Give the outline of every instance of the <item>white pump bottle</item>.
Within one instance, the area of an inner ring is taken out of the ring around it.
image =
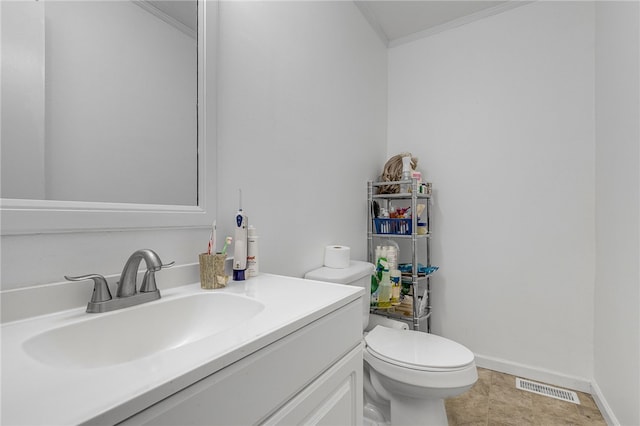
[[[247,273],[248,277],[256,277],[259,273],[258,238],[256,230],[254,226],[249,225],[248,229],[247,248]]]

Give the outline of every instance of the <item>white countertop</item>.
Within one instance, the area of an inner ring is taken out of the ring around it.
[[[112,424],[123,420],[162,399],[301,328],[319,318],[359,298],[363,290],[360,288],[267,274],[262,274],[246,281],[232,282],[224,289],[202,290],[199,283],[162,291],[162,299],[149,303],[158,303],[200,292],[224,292],[254,299],[264,304],[265,308],[257,315],[230,329],[177,348],[165,350],[143,358],[115,365],[95,368],[68,368],[45,365],[24,352],[23,343],[42,332],[104,314],[86,314],[83,308],[2,324],[1,397],[1,424],[6,425],[67,425],[87,422]],[[141,330],[154,324],[129,324]]]

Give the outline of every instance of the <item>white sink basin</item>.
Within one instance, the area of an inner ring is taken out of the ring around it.
[[[362,289],[354,286],[344,286],[264,273],[245,281],[231,281],[224,289],[202,290],[199,282],[162,290],[162,299],[117,311],[99,314],[88,314],[83,307],[6,323],[0,325],[0,425],[27,426],[81,424],[117,424],[202,379],[232,366],[248,356],[266,348],[342,307],[361,300]],[[297,359],[295,353],[282,360],[284,366]],[[251,376],[246,376],[247,386],[252,386]]]
[[[23,347],[26,353],[33,358],[49,366],[68,368],[93,368],[120,364],[188,344],[224,331],[241,324],[261,312],[265,308],[262,303],[253,299],[227,293],[199,293],[181,297],[157,301],[103,314],[87,314],[82,320],[37,334],[24,342]]]

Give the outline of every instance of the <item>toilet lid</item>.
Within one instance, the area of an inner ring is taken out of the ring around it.
[[[369,353],[377,358],[402,367],[429,371],[457,369],[465,367],[474,361],[474,354],[461,344],[439,336],[418,331],[393,329],[381,326],[377,326],[364,337]]]

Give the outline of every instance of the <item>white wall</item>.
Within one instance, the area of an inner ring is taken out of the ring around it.
[[[480,356],[480,362],[496,361],[566,376],[568,383],[583,388],[592,374],[595,240],[594,235],[594,185],[593,4],[580,2],[537,2],[389,50],[389,111],[388,156],[406,150],[419,157],[419,167],[435,187],[433,263],[442,267],[433,281],[434,331],[462,343]]]
[[[640,8],[638,2],[608,2],[596,4],[596,244],[595,319],[595,342],[594,379],[621,425],[640,425],[640,314],[640,227],[640,149],[640,83]]]
[[[220,4],[219,146],[218,211],[218,233],[233,235],[233,218],[238,206],[238,189],[242,188],[244,210],[260,236],[260,271],[297,276],[322,265],[324,245],[340,243],[351,246],[353,259],[366,259],[366,181],[376,177],[385,161],[387,58],[386,49],[353,3],[340,1],[282,2],[224,2]]]

